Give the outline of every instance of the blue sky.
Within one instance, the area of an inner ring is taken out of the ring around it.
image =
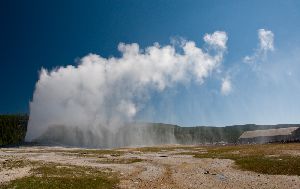
[[[136,117],[141,120],[173,123],[183,125],[221,125],[251,123],[265,124],[284,123],[300,123],[300,117],[300,44],[300,1],[294,1],[186,1],[146,1],[1,1],[1,65],[1,71],[0,78],[2,82],[0,97],[0,113],[7,113],[28,112],[39,70],[43,67],[50,70],[58,66],[75,65],[77,59],[91,53],[95,53],[105,57],[120,56],[117,47],[120,42],[129,43],[138,43],[142,49],[157,42],[163,45],[169,44],[171,39],[180,37],[196,42],[199,47],[204,46],[203,37],[206,33],[212,33],[216,31],[225,31],[228,37],[227,50],[221,65],[221,73],[213,74],[201,85],[192,82],[187,86],[177,86],[160,93],[153,92],[151,100],[146,103],[144,108]],[[259,47],[258,29],[264,29],[270,31],[274,34],[274,50],[267,53],[265,57],[256,59],[253,64],[248,64],[243,61],[244,57],[253,55]],[[230,93],[226,95],[219,93],[223,77],[229,77],[231,84]]]

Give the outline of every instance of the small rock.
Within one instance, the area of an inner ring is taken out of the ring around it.
[[[227,179],[223,174],[218,174],[217,176],[219,180],[224,181]]]

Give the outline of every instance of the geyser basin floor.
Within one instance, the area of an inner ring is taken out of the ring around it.
[[[139,148],[125,148],[110,150],[93,150],[74,148],[52,147],[34,147],[4,148],[0,149],[0,188],[110,188],[300,188],[299,166],[296,165],[300,158],[300,144],[273,144],[268,145],[218,146],[162,146]],[[265,166],[269,167],[270,172],[265,172]],[[258,156],[264,159],[264,161],[259,161]],[[258,166],[262,169],[254,168]],[[270,173],[264,174],[260,172]]]

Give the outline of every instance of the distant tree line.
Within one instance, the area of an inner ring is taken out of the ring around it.
[[[291,127],[299,127],[299,124],[289,124],[267,125],[258,125],[254,124],[236,125],[223,127],[207,126],[184,127],[180,127],[176,125],[171,125],[159,123],[150,124],[150,129],[146,132],[152,133],[153,137],[155,137],[157,141],[164,143],[167,137],[171,133],[173,133],[175,138],[176,142],[180,144],[203,144],[222,143],[220,142],[229,143],[237,143],[239,138],[243,132],[248,131],[256,130],[273,129]],[[151,130],[151,132],[148,131]]]
[[[19,144],[23,142],[24,142],[25,137],[27,129],[28,117],[28,115],[0,115],[0,146],[13,145]]]
[[[262,125],[249,124],[243,125],[237,125],[222,127],[206,126],[186,127],[182,127],[175,125],[159,123],[129,123],[129,125],[120,128],[116,133],[112,135],[109,130],[101,130],[102,136],[96,135],[91,131],[86,131],[79,128],[70,128],[62,126],[53,127],[49,132],[44,134],[43,137],[46,141],[58,144],[62,144],[82,146],[87,145],[87,146],[104,147],[111,146],[115,147],[125,145],[145,145],[168,144],[176,143],[183,144],[193,144],[230,143],[237,143],[240,136],[244,131],[289,127],[300,126],[299,124]],[[27,129],[27,125],[29,117],[28,115],[0,115],[0,146],[15,145],[22,144],[25,139]],[[86,144],[82,143],[83,140]]]
[[[237,125],[222,127],[203,126],[191,127],[175,127],[175,131],[174,133],[178,143],[183,144],[196,144],[203,143],[201,144],[210,143],[216,143],[220,142],[231,143],[237,143],[239,138],[242,134],[243,132],[248,131],[259,130],[270,129],[274,129],[290,127],[300,126],[299,124],[289,124],[267,125],[263,125],[247,124],[245,125]]]

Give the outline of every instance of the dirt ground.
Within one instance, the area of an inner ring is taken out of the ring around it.
[[[0,186],[12,180],[30,175],[31,165],[16,166],[8,168],[4,166],[6,162],[19,160],[23,161],[44,163],[50,162],[68,165],[73,165],[97,168],[98,169],[106,169],[108,168],[119,175],[120,181],[119,187],[123,188],[202,188],[285,188],[296,189],[300,188],[300,176],[272,175],[259,174],[254,172],[239,170],[235,168],[234,161],[225,159],[195,158],[191,155],[179,155],[183,152],[190,152],[186,149],[165,150],[158,152],[144,151],[139,149],[131,148],[115,150],[121,152],[120,155],[110,154],[86,154],[81,152],[82,149],[74,148],[52,147],[20,147],[18,148],[0,148]],[[136,159],[140,160],[127,163],[114,163],[117,162],[122,162],[126,160],[134,160]],[[78,152],[81,155],[73,155]]]

